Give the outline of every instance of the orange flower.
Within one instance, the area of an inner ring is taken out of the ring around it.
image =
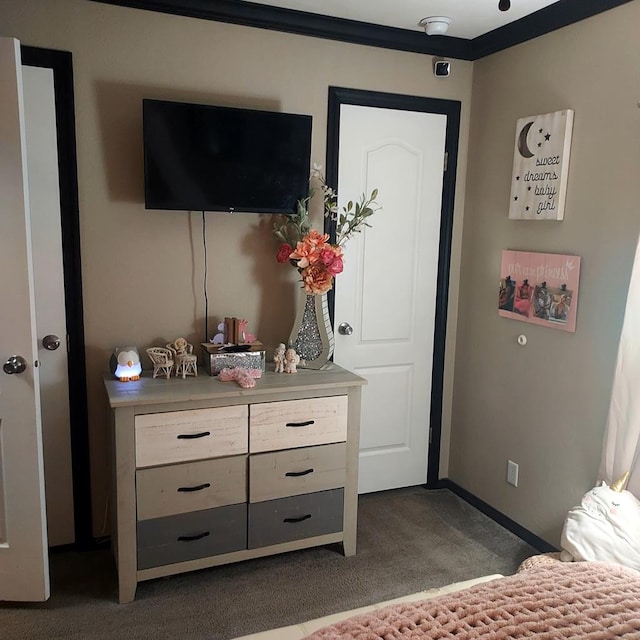
[[[302,241],[298,242],[296,248],[290,255],[291,260],[297,261],[297,267],[303,269],[317,262],[320,258],[320,253],[325,246],[329,238],[328,234],[321,234],[315,230],[310,230],[304,237]]]
[[[323,234],[312,228],[303,239],[316,246],[321,247],[327,242],[329,238],[329,234]]]
[[[305,290],[311,294],[323,294],[330,290],[332,286],[333,276],[322,263],[318,262],[305,268],[302,272],[302,279]]]

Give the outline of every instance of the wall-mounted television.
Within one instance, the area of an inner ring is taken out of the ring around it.
[[[312,116],[306,115],[145,99],[143,103],[143,128],[145,207],[151,209],[201,211],[241,211],[261,213],[295,213],[297,199],[308,196],[310,163]]]

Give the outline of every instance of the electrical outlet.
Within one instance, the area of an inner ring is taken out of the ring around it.
[[[507,477],[507,482],[515,487],[519,486],[518,485],[518,481],[519,465],[511,460],[508,460]]]

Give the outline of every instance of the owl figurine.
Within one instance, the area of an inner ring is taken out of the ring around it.
[[[110,360],[110,366],[112,374],[119,380],[123,382],[136,380],[140,379],[142,368],[138,351],[136,347],[129,346],[122,348],[116,348],[112,354]]]

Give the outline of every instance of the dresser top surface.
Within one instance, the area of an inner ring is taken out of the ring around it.
[[[366,385],[365,379],[330,362],[321,370],[300,369],[294,374],[265,372],[253,388],[243,389],[235,382],[221,382],[217,377],[208,375],[200,371],[198,377],[177,378],[173,377],[168,380],[160,377],[153,379],[150,371],[145,371],[140,379],[136,381],[121,382],[108,375],[104,375],[104,382],[111,408],[215,399],[246,397],[249,402],[268,401],[269,396],[280,393],[291,392],[301,392],[324,389],[335,389]]]

